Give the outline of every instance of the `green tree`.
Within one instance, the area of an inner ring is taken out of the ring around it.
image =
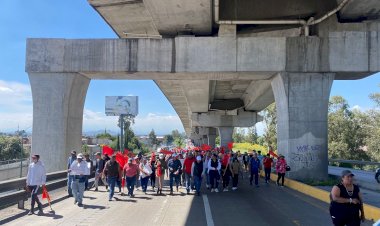
[[[22,142],[20,138],[18,137],[0,136],[0,160],[5,160],[18,159],[26,157],[27,155],[23,150],[22,146]]]
[[[218,146],[219,145],[220,147],[220,136],[217,136],[215,139],[215,145]]]
[[[245,134],[244,129],[235,127],[233,133],[233,141],[236,143],[242,143],[245,139]]]
[[[364,140],[366,136],[366,132],[363,127],[365,118],[360,111],[351,111],[347,102],[343,97],[339,96],[332,96],[329,102],[328,125],[328,132],[329,158],[351,159],[354,160],[369,160],[369,157],[365,151],[363,151],[364,144]]]
[[[108,132],[107,133],[105,129],[104,133],[98,134],[96,136],[97,139],[108,139],[114,141],[115,139],[116,138],[109,133]]]
[[[154,129],[152,129],[148,136],[149,143],[151,146],[156,145],[158,145],[158,140],[155,133]]]
[[[167,135],[165,135],[163,139],[163,143],[168,146],[172,144],[174,140],[173,136],[169,134]],[[178,137],[176,139],[180,138],[180,139],[182,138]]]
[[[265,110],[264,108],[263,114],[264,120],[266,127],[264,130],[263,139],[264,139],[264,143],[259,145],[270,146],[272,146],[274,150],[277,150],[277,124],[276,107],[275,103],[270,104]]]
[[[171,135],[173,138],[174,139],[180,138],[184,138],[183,134],[182,134],[177,130],[173,130],[171,134]]]
[[[185,147],[185,143],[183,138],[179,137],[178,137],[172,142],[174,143],[176,147],[181,147],[181,148]]]

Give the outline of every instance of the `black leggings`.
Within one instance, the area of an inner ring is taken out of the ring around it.
[[[285,173],[278,173],[277,183],[279,183],[280,179],[282,179],[282,186],[284,186],[284,181]]]
[[[33,213],[34,209],[35,203],[36,201],[38,205],[38,209],[42,211],[42,205],[37,195],[38,195],[39,186],[35,186],[37,185],[33,186],[28,186],[31,192],[31,210]]]
[[[156,177],[155,172],[154,170],[150,177],[151,183],[151,185],[154,189],[156,182]]]

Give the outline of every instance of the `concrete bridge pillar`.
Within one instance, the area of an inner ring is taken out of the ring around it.
[[[328,130],[328,104],[331,87],[335,75],[331,73],[279,73],[272,81],[272,87],[275,98],[277,113],[277,126],[278,152],[284,155],[291,170],[288,175],[292,178],[301,180],[308,179],[326,179],[328,175]]]
[[[46,167],[47,172],[51,172],[66,169],[67,159],[71,150],[76,149],[80,154],[82,143],[81,144],[82,133],[83,111],[85,98],[90,80],[85,76],[75,73],[29,73],[29,79],[31,84],[33,101],[33,127],[32,154],[39,154]]]
[[[210,126],[209,131],[207,136],[208,138],[208,145],[212,147],[213,148],[215,148],[215,145],[216,135],[217,137],[216,133],[216,131],[217,133],[216,128],[211,128]]]
[[[219,134],[220,138],[220,145],[226,147],[227,147],[228,143],[233,141],[232,140],[233,131],[234,127],[218,127]]]

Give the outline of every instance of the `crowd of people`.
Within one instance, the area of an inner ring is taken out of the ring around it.
[[[146,194],[148,190],[148,185],[150,180],[151,191],[159,195],[163,195],[164,180],[165,174],[169,181],[169,195],[174,193],[174,185],[178,193],[180,186],[185,188],[188,195],[193,190],[196,195],[200,196],[203,179],[206,188],[212,192],[219,192],[219,182],[222,181],[222,192],[229,192],[230,180],[232,178],[232,191],[238,190],[239,177],[244,178],[244,174],[248,172],[250,185],[258,187],[260,169],[264,169],[265,174],[264,178],[265,183],[269,183],[272,169],[274,167],[278,175],[276,183],[279,187],[284,185],[285,174],[289,169],[284,156],[280,155],[276,160],[269,155],[263,156],[260,151],[254,151],[250,154],[230,151],[217,150],[202,152],[198,151],[156,153],[152,153],[150,157],[140,154],[135,157],[130,156],[124,165],[118,163],[115,155],[108,156],[96,153],[95,166],[88,155],[77,154],[73,149],[67,163],[68,171],[68,193],[70,197],[74,197],[74,205],[83,206],[83,192],[91,188],[88,180],[93,169],[95,172],[94,191],[98,191],[100,182],[104,185],[109,194],[108,199],[112,202],[115,191],[115,185],[119,187],[119,193],[133,197],[135,186]],[[358,186],[353,183],[353,174],[345,169],[342,173],[341,182],[334,186],[330,195],[331,202],[330,213],[334,225],[360,225],[360,221],[365,219],[363,205],[363,198]],[[31,193],[31,208],[28,214],[33,215],[36,202],[39,210],[37,215],[43,215],[42,205],[37,195],[40,193],[40,187],[44,188],[46,181],[46,172],[39,155],[33,154],[26,179],[26,190]],[[126,181],[127,194],[121,193]]]
[[[93,169],[95,173],[94,191],[98,191],[100,182],[104,185],[109,194],[109,201],[112,201],[115,193],[115,187],[119,187],[119,193],[133,197],[134,191],[141,188],[142,192],[147,193],[149,184],[152,191],[159,195],[163,195],[164,179],[165,175],[169,180],[169,195],[179,191],[180,188],[184,188],[187,194],[194,193],[199,196],[201,192],[202,183],[211,192],[217,192],[221,191],[226,192],[230,190],[234,191],[238,189],[239,177],[244,178],[244,174],[248,173],[250,185],[254,185],[259,188],[259,176],[260,170],[265,170],[265,183],[269,183],[272,169],[274,167],[278,175],[277,186],[284,186],[284,178],[287,165],[284,156],[280,155],[275,159],[269,153],[265,156],[261,155],[261,151],[254,150],[250,153],[245,153],[229,151],[222,149],[215,149],[208,151],[200,151],[196,150],[182,151],[170,151],[154,152],[149,156],[144,156],[140,154],[134,157],[128,155],[126,164],[122,164],[118,162],[115,155],[108,156],[107,154],[95,153],[96,160],[94,166],[88,155],[84,156],[72,151],[68,161],[68,169],[69,173],[68,182],[68,192],[70,197],[74,196],[74,202],[81,206],[84,191],[90,189],[88,185],[88,177]],[[127,190],[126,194],[122,192],[126,186]]]

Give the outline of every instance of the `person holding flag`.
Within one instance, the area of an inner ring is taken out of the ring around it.
[[[37,215],[43,215],[43,212],[42,205],[38,197],[39,189],[40,186],[44,186],[46,182],[46,172],[45,167],[41,161],[39,161],[40,157],[39,155],[35,154],[33,155],[32,156],[32,161],[30,165],[29,166],[27,175],[26,180],[27,190],[31,192],[31,208],[28,214],[29,215],[30,215],[34,214],[34,210],[35,202],[37,202],[39,211]]]

